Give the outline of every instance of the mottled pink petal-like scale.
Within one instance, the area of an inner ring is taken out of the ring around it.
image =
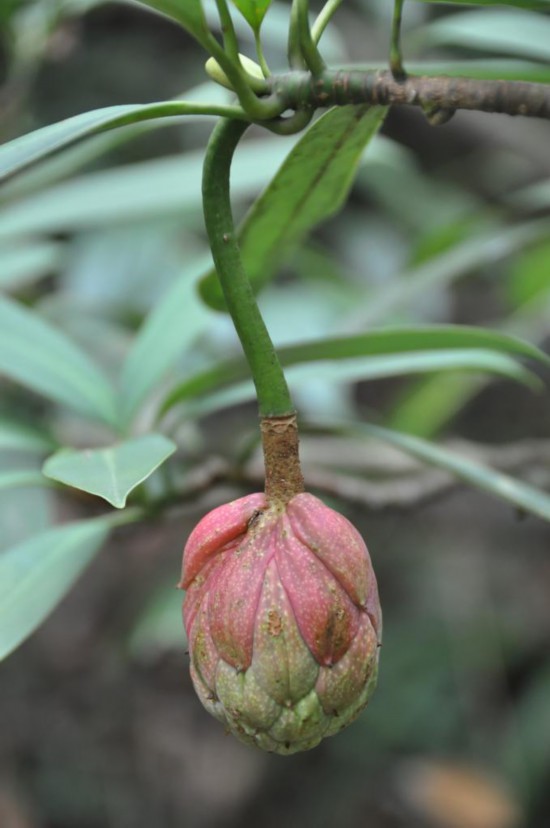
[[[365,604],[370,585],[368,576],[370,571],[365,565],[365,558],[370,562],[370,558],[364,541],[353,525],[342,515],[331,509],[310,493],[302,493],[293,498],[287,507],[287,515],[293,531],[297,538],[317,556],[336,578],[353,601],[361,607]]]
[[[277,550],[277,562],[282,582],[287,593],[303,638],[317,661],[324,665],[331,665],[338,661],[348,649],[357,629],[358,622],[357,609],[340,584],[315,554],[300,542],[293,533],[288,519],[285,515],[282,519],[283,526],[280,543]]]
[[[182,584],[186,589],[184,616],[192,660],[191,675],[200,698],[207,710],[226,724],[239,739],[262,748],[284,754],[313,747],[324,737],[344,728],[365,705],[376,683],[381,618],[376,582],[366,546],[354,527],[343,517],[310,494],[296,495],[286,506],[268,506],[263,494],[249,495],[210,512],[192,532],[184,552]]]
[[[211,633],[222,657],[234,667],[244,670],[249,666],[252,659],[255,620],[266,569],[274,553],[273,545],[270,539],[276,524],[274,519],[267,519],[250,530],[237,549],[229,556],[225,558],[223,567],[216,580],[209,588],[210,609],[209,614]]]
[[[246,533],[249,523],[257,511],[262,511],[266,507],[265,495],[256,493],[220,506],[208,513],[195,528],[188,539],[185,549],[181,587],[186,589],[192,580],[197,576],[209,557],[219,552],[225,545]]]

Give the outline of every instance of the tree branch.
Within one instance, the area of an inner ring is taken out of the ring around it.
[[[398,106],[403,105],[417,106],[427,110],[439,109],[446,110],[462,109],[550,119],[550,85],[546,84],[520,81],[486,80],[443,76],[435,77],[408,75],[406,79],[397,82],[389,71],[329,70],[316,78],[306,72],[293,72],[272,76],[268,81],[268,86],[290,110],[337,105],[367,103]]]

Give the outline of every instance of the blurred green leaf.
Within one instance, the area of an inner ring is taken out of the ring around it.
[[[253,29],[258,31],[263,21],[265,15],[271,3],[271,0],[233,0],[234,4],[239,10]]]
[[[147,317],[135,339],[123,366],[120,383],[124,419],[129,422],[138,406],[179,356],[204,329],[209,318],[209,313],[197,296],[192,273],[187,270],[166,292]]]
[[[21,452],[35,454],[45,453],[52,450],[55,446],[54,441],[46,435],[30,426],[27,426],[17,422],[0,417],[0,450],[14,450]]]
[[[168,650],[183,651],[187,646],[187,641],[181,615],[181,609],[183,594],[180,590],[176,589],[175,578],[155,591],[143,609],[131,636],[130,643],[130,650],[132,654],[140,658],[155,657]]]
[[[146,6],[167,16],[179,23],[201,42],[208,30],[204,16],[201,0],[137,0],[137,4]]]
[[[511,54],[546,61],[550,60],[550,18],[536,13],[509,9],[497,11],[474,11],[445,16],[437,19],[421,29],[418,34],[424,44],[435,46],[448,45],[477,50]]]
[[[176,444],[159,434],[149,434],[103,449],[93,449],[81,451],[62,450],[48,458],[43,467],[43,474],[52,479],[103,498],[117,508],[124,508],[127,497],[132,490],[151,475],[168,457],[176,451]]]
[[[86,416],[102,420],[113,427],[117,422],[116,398],[113,389],[94,363],[58,330],[47,324],[35,313],[12,300],[0,297],[0,373],[45,396]]]
[[[239,238],[245,271],[255,290],[259,290],[273,274],[286,253],[317,224],[332,215],[340,208],[348,193],[363,151],[382,123],[387,110],[381,107],[350,107],[334,107],[319,118],[298,141],[267,188],[250,210],[240,230]],[[216,273],[212,271],[201,280],[200,293],[207,304],[218,310],[226,307]]]
[[[514,192],[509,196],[508,200],[513,206],[531,210],[542,210],[550,208],[550,179],[547,178]]]
[[[549,714],[550,684],[550,667],[547,661],[528,681],[519,698],[515,700],[513,716],[502,734],[498,752],[501,764],[509,779],[513,780],[515,789],[520,791],[522,799],[526,805],[531,805],[544,790],[550,761],[550,742],[546,725]]]
[[[407,60],[407,70],[410,74],[434,76],[446,75],[453,77],[467,77],[481,79],[508,80],[520,80],[536,82],[550,82],[550,65],[532,61],[509,58],[497,58],[475,59],[452,59],[432,61],[421,61]],[[364,62],[346,65],[342,67],[375,71],[380,68],[380,62]]]
[[[396,310],[425,295],[435,288],[445,286],[471,271],[503,259],[535,242],[547,237],[550,227],[549,219],[541,219],[528,222],[512,227],[504,227],[482,233],[479,237],[470,238],[438,256],[425,262],[372,293],[365,308],[358,311],[353,321],[354,326],[368,326],[378,324]]]
[[[83,113],[42,128],[6,143],[0,146],[0,183],[23,171],[32,165],[78,142],[104,131],[151,120],[158,120],[158,126],[164,126],[164,119],[185,116],[197,116],[208,117],[217,116],[238,117],[240,108],[216,103],[199,103],[174,100],[148,104],[111,106]]]
[[[0,472],[0,491],[6,489],[17,489],[32,486],[46,486],[51,485],[43,475],[39,471],[25,470],[13,470],[8,472]]]
[[[45,531],[0,554],[0,658],[4,658],[35,630],[59,602],[92,559],[109,534],[109,522],[102,518],[77,522]]]
[[[387,425],[394,429],[426,438],[432,438],[438,431],[454,415],[463,403],[473,393],[475,386],[484,384],[484,379],[460,373],[442,373],[424,377],[415,381],[399,396],[387,421]]]
[[[345,337],[327,338],[278,348],[278,354],[283,366],[315,361],[340,360],[373,355],[403,355],[403,359],[397,364],[394,359],[383,363],[380,359],[370,363],[370,371],[383,371],[385,364],[390,371],[407,372],[407,354],[416,357],[410,362],[411,372],[423,364],[423,370],[432,370],[425,361],[418,361],[416,352],[433,351],[430,364],[446,363],[456,371],[461,367],[477,367],[507,373],[511,369],[518,379],[517,364],[507,358],[503,363],[498,353],[493,354],[496,359],[492,359],[490,350],[479,351],[479,349],[491,349],[537,359],[550,365],[550,358],[539,349],[522,340],[485,329],[465,326],[433,326],[428,327],[391,328]],[[241,381],[249,376],[249,369],[243,357],[219,363],[215,366],[189,378],[172,390],[162,404],[161,413],[165,413],[173,406],[187,399],[213,391],[233,383]],[[449,349],[449,354],[437,353],[435,349]],[[457,349],[458,353],[453,353],[450,349]],[[367,373],[369,363],[365,362]]]
[[[332,423],[328,421],[320,424],[337,433],[377,439],[401,449],[406,453],[429,464],[445,470],[473,486],[507,501],[524,510],[550,521],[550,495],[527,484],[495,470],[465,456],[412,435],[408,435],[370,424],[350,423]]]
[[[487,371],[514,379],[538,390],[541,384],[537,377],[527,371],[513,359],[497,352],[474,349],[430,351],[367,357],[337,361],[322,361],[306,364],[289,364],[285,373],[291,389],[294,393],[301,388],[304,382],[314,379],[336,382],[344,385],[353,382],[407,375],[446,371]],[[177,400],[185,404],[185,412],[187,417],[200,417],[255,398],[255,392],[252,381],[238,383],[209,393]],[[165,401],[163,413],[169,408]],[[170,407],[176,405],[176,401],[170,401]]]
[[[550,10],[550,0],[422,0],[422,2],[458,5],[491,6],[495,5],[500,6],[504,5],[533,10]]]
[[[507,294],[514,307],[535,301],[550,289],[550,238],[524,252],[511,263],[507,289]]]
[[[0,246],[0,289],[16,289],[50,273],[56,270],[62,261],[64,247],[60,242],[30,242],[9,246]]]
[[[202,227],[201,175],[203,150],[129,165],[119,169],[88,174],[57,185],[44,192],[28,196],[0,210],[0,239],[23,236],[35,233],[56,232],[148,220],[157,217],[177,216],[181,220],[185,215],[190,226],[193,217],[196,227]],[[245,141],[237,152],[232,168],[232,192],[235,199],[250,197],[268,182],[296,139],[282,139],[278,137]]]

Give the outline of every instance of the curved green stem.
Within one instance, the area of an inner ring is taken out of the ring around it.
[[[294,409],[284,374],[272,342],[260,312],[249,281],[245,274],[233,222],[230,199],[230,168],[234,152],[247,127],[246,123],[234,120],[223,119],[215,127],[207,148],[203,172],[203,206],[206,226],[214,261],[225,299],[251,371],[256,390],[261,417],[293,414]]]
[[[225,50],[232,61],[236,62],[239,58],[239,52],[238,43],[232,19],[227,4],[226,0],[216,0],[216,4],[221,25],[224,45]]]
[[[319,51],[313,38],[309,22],[309,5],[308,0],[298,0],[297,15],[298,13],[298,26],[301,49],[306,62],[309,69],[313,75],[321,75],[326,68],[326,65]]]
[[[393,77],[397,80],[403,80],[407,77],[403,65],[401,45],[401,33],[402,15],[404,0],[394,0],[394,6],[392,24],[390,51],[390,67]]]
[[[326,27],[334,14],[343,1],[341,0],[326,0],[325,4],[319,13],[311,29],[312,38],[315,44],[318,43]]]

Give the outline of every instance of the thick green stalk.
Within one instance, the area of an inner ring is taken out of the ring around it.
[[[248,124],[236,120],[222,119],[213,130],[206,152],[203,174],[203,204],[206,227],[214,261],[227,306],[232,318],[250,368],[256,389],[260,415],[264,417],[289,415],[294,411],[285,376],[243,267],[232,215],[230,199],[230,167],[235,149]]]

